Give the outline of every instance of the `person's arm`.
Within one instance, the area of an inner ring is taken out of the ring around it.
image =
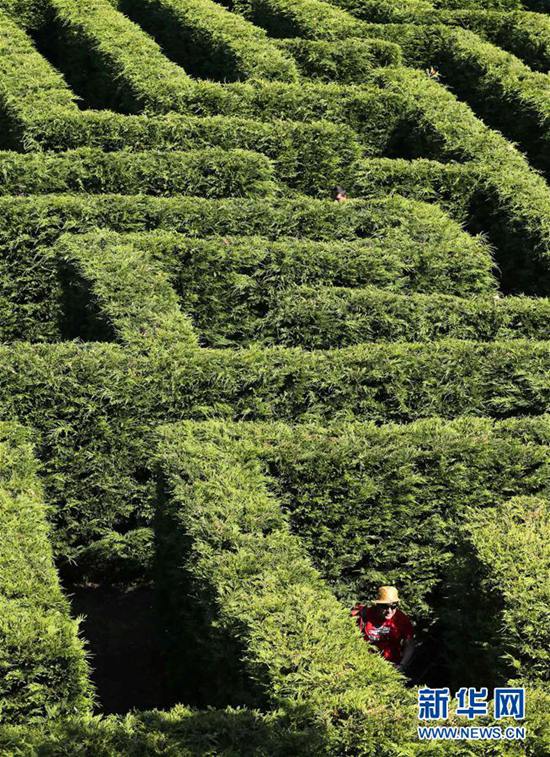
[[[404,641],[403,650],[403,655],[400,663],[398,669],[402,671],[406,669],[414,653],[415,647],[415,643],[414,638],[408,638]]]

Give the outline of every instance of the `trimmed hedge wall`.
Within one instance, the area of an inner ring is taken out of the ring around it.
[[[31,40],[8,16],[0,11],[0,112],[3,123],[1,142],[2,147],[12,148],[17,146],[20,132],[24,129],[25,122],[36,113],[45,112],[56,114],[59,118],[65,113],[69,114],[73,110],[77,110],[75,97],[69,89],[61,76],[36,50]]]
[[[461,528],[461,541],[451,574],[451,584],[444,618],[449,646],[453,648],[452,669],[454,679],[462,685],[485,685],[492,680],[495,685],[502,685],[510,676],[548,684],[550,677],[550,542],[550,500],[536,497],[515,497],[496,507],[480,511],[471,508],[467,513]],[[462,610],[458,612],[457,601],[459,597]],[[464,593],[464,586],[469,586],[471,591]]]
[[[238,193],[245,196],[274,187],[271,165],[279,179],[295,189],[327,196],[329,188],[338,181],[348,181],[361,150],[351,131],[320,122],[315,125],[281,122],[272,128],[265,123],[222,117],[169,119],[163,125],[137,116],[132,124],[117,124],[109,120],[75,118],[71,124],[65,122],[66,132],[65,143],[100,143],[108,152],[92,147],[79,147],[75,150],[68,149],[57,155],[0,152],[0,193],[39,194],[47,192],[136,193],[163,195],[178,194],[200,194],[212,197]],[[47,144],[35,146],[59,149],[61,144],[51,144],[47,135],[42,134],[39,139]],[[250,150],[262,153],[271,160],[258,163]],[[136,136],[132,151],[124,148],[124,141]],[[87,131],[77,133],[72,127],[84,126]]]
[[[406,64],[420,68],[434,67],[441,72],[443,82],[449,85],[461,99],[466,100],[487,123],[518,142],[526,150],[535,166],[545,170],[550,168],[550,81],[546,75],[534,72],[514,56],[479,38],[476,34],[463,29],[438,25],[420,26],[408,25],[380,25],[369,27],[370,33],[400,44],[403,49]]]
[[[44,22],[32,31],[39,48],[66,77],[72,87],[83,99],[87,107],[109,107],[124,113],[135,113],[144,110],[169,110],[171,101],[177,102],[182,92],[192,86],[192,80],[183,70],[165,57],[157,43],[127,18],[115,10],[107,0],[44,0]]]
[[[319,0],[223,0],[231,9],[243,15],[257,25],[266,29],[270,36],[277,38],[298,37],[309,39],[320,39],[335,40],[362,36],[362,22],[330,3]]]
[[[397,227],[417,240],[424,240],[427,233],[436,245],[438,238],[443,244],[460,248],[467,238],[456,225],[437,208],[395,197],[371,202],[352,201],[343,204],[300,197],[289,199],[241,199],[211,200],[200,198],[154,198],[143,196],[54,196],[0,198],[0,244],[3,292],[5,298],[12,303],[11,338],[27,338],[36,323],[43,319],[50,324],[60,315],[57,309],[52,316],[52,294],[57,288],[57,273],[50,257],[41,253],[41,248],[52,246],[62,232],[84,232],[94,228],[105,226],[117,231],[168,229],[194,236],[241,234],[251,235],[262,234],[275,238],[281,235],[322,239],[350,239],[376,235]]]
[[[161,265],[169,275],[185,307],[192,308],[206,326],[217,308],[224,308],[224,298],[235,296],[229,307],[238,310],[247,304],[263,311],[270,299],[277,299],[281,290],[301,283],[315,287],[325,285],[353,287],[373,285],[395,292],[429,292],[446,291],[462,296],[495,291],[497,283],[492,273],[492,263],[490,253],[481,240],[471,238],[456,227],[438,228],[427,224],[414,229],[407,224],[402,228],[379,228],[372,238],[329,241],[316,241],[309,239],[225,236],[194,238],[167,231],[111,235],[114,240],[130,242]],[[202,303],[209,309],[201,315],[197,307]],[[222,319],[231,319],[230,311],[225,311]],[[239,294],[239,285],[245,290]]]
[[[49,499],[57,506],[52,518],[56,525],[55,546],[59,556],[75,556],[84,547],[118,529],[124,532],[151,524],[151,488],[148,429],[157,423],[188,418],[218,417],[257,420],[319,421],[352,419],[405,422],[435,415],[451,418],[461,414],[489,415],[498,418],[527,414],[540,415],[550,406],[550,344],[530,340],[485,344],[444,340],[430,344],[375,344],[325,352],[306,352],[296,349],[189,350],[188,346],[151,350],[147,356],[121,349],[115,345],[82,345],[71,343],[40,345],[17,344],[0,348],[0,410],[5,418],[18,418],[41,434],[38,452],[42,461]]]
[[[54,155],[0,152],[0,195],[26,195],[30,194],[84,192],[96,194],[108,194],[195,195],[207,198],[240,197],[260,197],[268,195],[281,188],[275,180],[272,163],[266,156],[242,149],[227,150],[214,147],[177,153],[141,152],[137,153],[107,152],[86,148]]]
[[[451,26],[460,26],[474,32],[490,42],[517,56],[533,69],[546,73],[550,67],[550,18],[540,13],[518,12],[505,13],[483,10],[459,10],[455,11],[422,14],[415,19],[415,23],[441,23]]]
[[[428,231],[423,240],[408,237],[404,231],[394,229],[373,240],[334,243],[280,239],[275,242],[256,237],[192,239],[168,232],[108,236],[112,244],[130,244],[163,268],[177,292],[182,310],[191,315],[204,345],[220,347],[241,344],[274,334],[270,324],[273,318],[283,317],[278,304],[282,297],[285,303],[292,299],[296,284],[306,284],[314,288],[323,285],[359,286],[372,283],[397,292],[416,291],[426,292],[451,291],[466,294],[495,291],[496,281],[491,272],[492,260],[482,245],[468,237],[443,240]],[[315,328],[304,335],[304,343],[315,338]],[[80,241],[84,247],[95,242],[86,235]]]
[[[365,40],[358,38],[348,38],[337,42],[322,40],[292,38],[274,40],[277,46],[295,59],[302,75],[321,81],[357,84],[362,83],[373,69],[380,66],[397,65],[402,62],[402,54],[399,45],[382,40]]]
[[[195,757],[209,753],[226,757],[244,756],[249,757],[287,757],[291,755],[318,757],[319,736],[313,730],[293,729],[289,719],[276,712],[265,714],[256,710],[228,708],[224,710],[193,710],[180,704],[168,711],[136,711],[123,715],[62,718],[28,726],[0,726],[0,750],[12,757],[34,757],[39,754],[61,757],[74,757],[76,748],[83,754],[98,757],[142,756],[153,757]]]
[[[276,499],[268,492],[268,483],[254,455],[254,446],[237,440],[224,424],[186,425],[162,428],[158,458],[166,488],[158,519],[160,590],[166,607],[176,680],[189,673],[189,659],[199,663],[200,679],[221,699],[257,695],[258,703],[279,708],[295,725],[319,731],[319,754],[371,753],[374,742],[380,754],[390,753],[393,742],[406,743],[412,714],[412,697],[401,684],[397,672],[380,657],[371,653],[350,621],[348,611],[338,603],[305,556],[299,539],[291,534]],[[244,691],[235,691],[244,675]],[[193,598],[193,608],[188,607],[190,593]],[[206,651],[204,665],[198,657]]]
[[[460,538],[460,530],[471,507],[483,509],[497,505],[515,495],[547,495],[550,460],[550,416],[497,422],[484,418],[459,418],[451,422],[434,417],[407,425],[342,424],[290,426],[279,424],[238,424],[227,431],[247,440],[270,474],[274,493],[280,498],[290,518],[292,531],[299,534],[318,569],[348,604],[374,595],[378,584],[398,585],[406,607],[410,609],[421,627],[437,618],[446,606],[446,588]],[[457,613],[469,603],[453,595]]]
[[[43,503],[28,433],[16,424],[0,423],[0,524],[2,535],[0,542],[0,722],[4,724],[35,720],[41,717],[85,713],[90,710],[92,691],[87,677],[88,669],[76,622],[70,618],[68,602],[61,592],[53,562],[46,521],[46,509]]]
[[[278,712],[266,714],[244,708],[220,710],[193,711],[180,704],[169,711],[134,712],[121,716],[51,719],[40,725],[26,726],[0,726],[0,747],[14,757],[29,757],[38,754],[53,754],[57,757],[73,757],[76,743],[84,754],[92,754],[96,757],[113,757],[121,754],[172,757],[191,757],[208,752],[226,757],[244,756],[249,757],[286,757],[290,754],[300,757],[318,757],[323,743],[323,728],[292,730],[293,723]],[[542,688],[529,687],[526,693],[527,701],[526,739],[514,746],[513,742],[494,741],[489,748],[486,740],[453,743],[453,754],[459,757],[488,756],[488,747],[492,757],[542,757],[547,754],[550,746],[548,715],[550,708],[550,694]],[[424,743],[415,742],[410,755],[449,755],[449,744]],[[518,725],[511,719],[495,722],[488,718],[477,718],[476,725],[488,726]],[[448,725],[464,726],[464,718],[455,717]],[[394,757],[396,746],[386,757]]]
[[[478,297],[467,299],[441,294],[414,294],[402,295],[374,288],[356,289],[299,287],[294,289],[285,290],[248,338],[256,342],[302,347],[308,349],[333,349],[366,342],[393,341],[416,341],[421,342],[449,338],[489,341],[521,338],[544,339],[550,338],[550,299]]]
[[[163,156],[157,154],[156,161],[178,162],[178,156],[173,152],[218,147],[228,150],[238,148],[263,153],[272,160],[278,178],[293,188],[308,193],[322,192],[326,197],[327,189],[341,181],[349,181],[350,167],[363,154],[357,136],[348,126],[321,121],[309,123],[279,120],[271,123],[230,116],[197,117],[173,114],[151,118],[147,116],[127,116],[106,112],[87,111],[64,117],[63,121],[44,119],[25,130],[25,148],[31,150],[47,150],[62,151],[87,146],[108,151],[140,152],[145,151],[164,151]],[[132,160],[127,154],[123,159]]]
[[[379,83],[409,98],[410,120],[407,126],[407,138],[413,156],[420,155],[446,160],[472,161],[479,165],[480,171],[475,201],[477,205],[475,215],[488,218],[485,230],[501,252],[498,259],[506,291],[537,294],[550,292],[550,190],[543,178],[530,169],[525,159],[499,134],[488,129],[472,113],[469,108],[460,103],[445,89],[421,72],[397,68],[377,69]]]
[[[298,80],[298,72],[294,61],[273,45],[264,32],[238,15],[230,13],[213,0],[118,0],[117,7],[158,39],[167,55],[180,64],[193,76],[224,81],[232,81],[250,77],[294,82]]]
[[[122,243],[114,244],[105,236],[63,235],[54,249],[55,258],[63,272],[65,283],[66,320],[68,327],[74,329],[74,334],[66,333],[66,337],[97,338],[105,333],[113,333],[126,345],[142,348],[154,339],[155,346],[185,343],[191,347],[198,346],[191,322],[179,309],[177,296],[163,272],[150,264],[132,245]],[[94,311],[99,311],[99,325],[95,322]],[[90,309],[90,298],[95,306]]]
[[[63,236],[55,259],[70,263],[70,270],[63,275],[65,295],[65,321],[78,327],[66,337],[113,339],[112,325],[124,341],[134,343],[155,332],[157,338],[195,342],[179,309],[191,316],[204,346],[227,347],[257,341],[324,347],[343,346],[353,334],[370,338],[388,338],[393,327],[403,339],[422,338],[415,323],[422,317],[417,308],[424,306],[426,298],[393,297],[377,289],[371,291],[371,310],[371,328],[386,328],[376,336],[356,324],[345,323],[354,307],[367,319],[369,296],[365,290],[334,290],[317,290],[320,284],[359,286],[373,282],[395,291],[424,291],[491,292],[497,284],[491,273],[491,256],[476,241],[464,235],[463,244],[456,248],[457,240],[416,241],[397,229],[370,241],[329,243],[286,239],[271,241],[260,237],[195,239],[168,232],[136,234],[95,233]],[[502,301],[500,319],[510,326],[499,333],[499,309],[492,299],[476,305],[477,301],[441,296],[432,303],[431,296],[426,300],[434,309],[432,316],[426,315],[423,338],[428,338],[429,321],[448,318],[447,330],[442,322],[440,336],[497,338],[508,336],[518,328],[522,336],[547,336],[545,301],[520,300],[513,310],[513,300]],[[105,335],[105,326],[89,320],[87,309],[90,296],[100,301],[100,319],[111,325]],[[321,333],[330,306],[343,311],[324,338]],[[485,332],[471,322],[485,312]],[[391,304],[397,310],[391,322]],[[301,326],[310,321],[300,338]],[[527,322],[522,326],[520,319],[522,312]],[[91,293],[81,282],[82,278],[91,288]],[[469,311],[461,318],[462,307]],[[308,284],[305,290],[295,285]],[[348,311],[344,314],[347,294]]]

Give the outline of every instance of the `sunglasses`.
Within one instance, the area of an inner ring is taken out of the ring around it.
[[[378,606],[382,611],[384,611],[397,608],[397,603],[383,604],[379,603]]]

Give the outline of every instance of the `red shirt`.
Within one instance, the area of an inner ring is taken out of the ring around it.
[[[413,625],[407,615],[397,608],[392,618],[381,621],[376,608],[372,607],[368,608],[360,604],[352,609],[352,615],[357,617],[358,625],[363,636],[380,650],[384,658],[395,664],[399,664],[402,657],[402,644],[405,640],[412,639],[414,635]]]

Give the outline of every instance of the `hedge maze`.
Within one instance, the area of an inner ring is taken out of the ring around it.
[[[547,0],[219,0],[0,0],[0,583],[0,755],[106,755],[544,755],[550,753],[550,18]],[[370,599],[380,584],[395,584],[424,644],[438,651],[425,683],[438,686],[526,686],[525,741],[420,742],[415,688],[391,665],[369,651],[348,612],[353,603]],[[110,659],[98,641],[103,623],[134,656],[137,673],[160,692],[154,700],[110,699]],[[144,596],[130,631],[116,630],[117,606]],[[154,648],[157,662],[142,674],[139,659]],[[348,201],[331,200],[334,185],[346,187]]]

